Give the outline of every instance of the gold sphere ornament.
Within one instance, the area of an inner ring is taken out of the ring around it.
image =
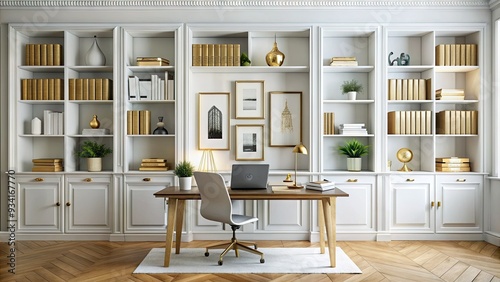
[[[98,129],[100,127],[100,123],[98,119],[97,120],[97,115],[93,115],[93,119],[91,120],[89,124],[90,124],[90,127],[94,129]]]
[[[413,152],[410,149],[406,148],[402,148],[398,150],[397,154],[396,154],[399,161],[402,162],[403,162],[403,167],[398,171],[406,171],[404,172],[413,171],[406,165],[412,160],[413,156]]]
[[[266,56],[266,62],[268,65],[269,66],[281,66],[283,63],[285,59],[285,56],[278,48],[276,40],[276,35],[275,37],[275,41],[272,49]]]

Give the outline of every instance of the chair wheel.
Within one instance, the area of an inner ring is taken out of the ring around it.
[[[265,261],[262,257],[260,260],[260,263],[264,263]]]
[[[209,252],[205,252],[205,256],[208,257],[209,256]]]
[[[219,260],[218,263],[219,267],[221,265],[223,265],[223,261],[221,260]]]

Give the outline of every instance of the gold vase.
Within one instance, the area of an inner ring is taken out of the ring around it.
[[[269,66],[281,66],[283,63],[285,59],[285,55],[278,49],[277,42],[275,41],[272,49],[266,56],[266,62],[268,65]]]
[[[93,119],[89,122],[91,123],[89,123],[91,128],[96,129],[100,127],[100,123],[98,119],[97,120],[97,115],[93,115]]]

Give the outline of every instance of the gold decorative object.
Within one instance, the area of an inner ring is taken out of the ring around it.
[[[307,149],[301,142],[300,144],[296,145],[293,150],[292,152],[295,153],[295,176],[294,183],[293,185],[289,185],[288,188],[295,189],[299,189],[304,187],[300,185],[297,185],[297,155],[298,153],[307,155],[308,154]]]
[[[266,56],[266,62],[268,65],[269,66],[281,66],[283,63],[285,59],[285,56],[278,48],[276,40],[276,34],[275,36],[275,41],[272,49]]]
[[[285,182],[293,182],[293,180],[291,178],[291,174],[287,174],[286,178],[282,181]]]
[[[89,122],[91,123],[89,123],[91,128],[96,129],[100,127],[100,123],[98,119],[97,120],[97,115],[93,115],[93,119]]]
[[[407,165],[407,163],[411,161],[413,157],[413,153],[410,149],[406,148],[402,148],[398,150],[397,155],[398,160],[404,163],[403,166],[399,171],[403,171],[407,172],[412,171]]]

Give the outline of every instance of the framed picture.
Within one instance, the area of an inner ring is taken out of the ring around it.
[[[264,160],[264,125],[236,125],[236,160],[244,161],[246,160],[251,161]]]
[[[236,93],[235,97],[236,101],[236,119],[264,119],[264,80],[256,80],[254,81],[236,81],[235,85]]]
[[[200,92],[198,96],[198,149],[201,150],[207,149],[216,150],[230,150],[230,92],[225,92],[221,93],[215,92]]]
[[[292,147],[302,142],[301,137],[302,121],[301,117],[302,113],[302,92],[270,92],[270,119],[269,124],[270,130],[270,146],[279,147]]]

